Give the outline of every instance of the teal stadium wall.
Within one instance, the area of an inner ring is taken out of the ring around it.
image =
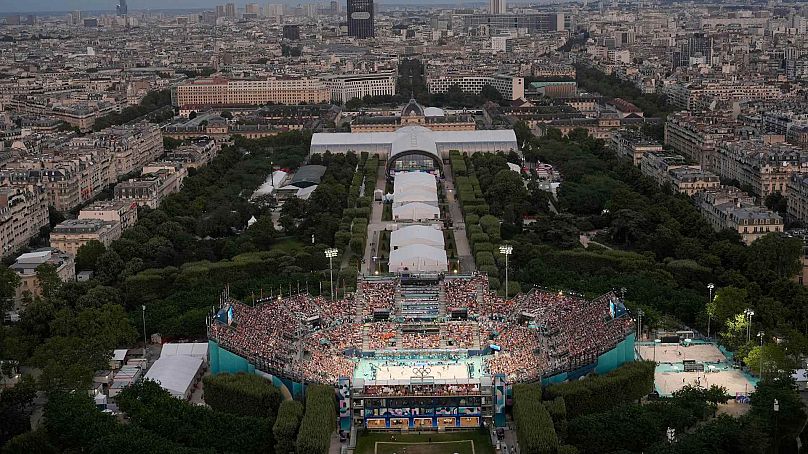
[[[286,379],[283,379],[273,375],[256,369],[248,360],[225,349],[219,346],[217,342],[210,340],[208,341],[209,361],[210,369],[212,374],[227,373],[235,374],[240,373],[255,374],[263,377],[272,382],[273,385],[279,388],[285,399],[290,399],[295,397],[304,395],[305,391],[305,385],[301,383]]]

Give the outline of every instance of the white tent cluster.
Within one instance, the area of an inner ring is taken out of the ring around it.
[[[397,174],[394,181],[394,190],[392,210],[394,221],[412,221],[421,222],[439,219],[439,213],[437,191],[437,186],[434,175],[421,172],[408,172]]]
[[[398,272],[412,271],[417,272],[445,272],[447,268],[447,255],[442,231],[431,226],[419,225],[411,225],[391,232],[389,265],[391,271]],[[405,172],[396,174],[394,182],[393,207],[393,218],[398,221],[405,220],[420,222],[439,219],[439,214],[436,179],[434,175],[421,172]]]

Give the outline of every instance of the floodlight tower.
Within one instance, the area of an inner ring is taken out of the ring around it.
[[[508,292],[509,288],[508,283],[508,257],[512,254],[513,248],[511,245],[502,245],[499,249],[501,254],[505,255],[506,267],[506,273],[505,275],[506,279],[505,298],[508,299]]]
[[[325,256],[329,259],[330,281],[331,300],[333,301],[334,299],[333,272],[333,258],[338,255],[338,249],[334,248],[330,248],[325,250]]]

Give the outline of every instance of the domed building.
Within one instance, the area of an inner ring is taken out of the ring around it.
[[[436,131],[472,131],[476,129],[476,123],[473,115],[466,112],[448,115],[444,110],[436,107],[422,107],[415,99],[411,99],[397,115],[375,115],[371,113],[364,113],[356,117],[351,124],[351,131],[356,133],[369,132],[391,132],[403,127],[414,125],[424,126]]]

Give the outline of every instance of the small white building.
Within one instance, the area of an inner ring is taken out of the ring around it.
[[[203,359],[198,357],[181,355],[173,356],[162,356],[156,361],[145,375],[145,379],[153,380],[170,393],[174,397],[187,400],[191,395],[194,385],[201,375],[203,368]]]

